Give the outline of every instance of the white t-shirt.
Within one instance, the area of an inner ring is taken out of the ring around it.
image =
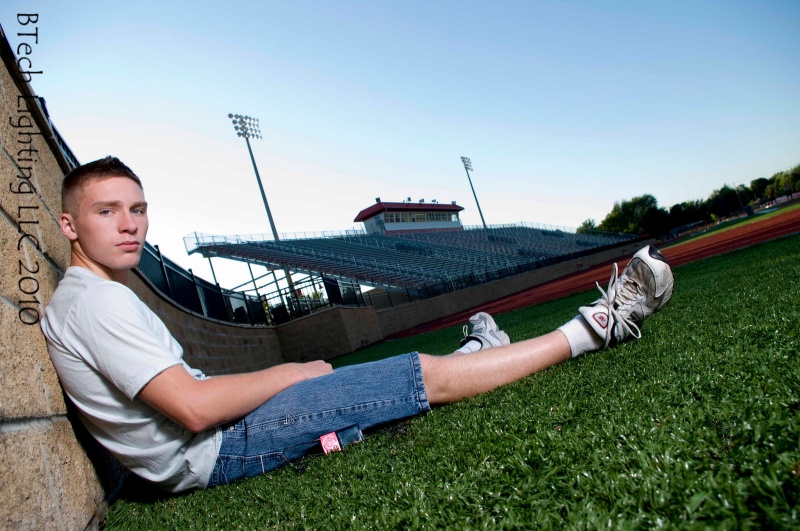
[[[183,350],[160,319],[125,285],[99,277],[83,267],[70,267],[59,284],[41,322],[51,358],[66,393],[75,404],[88,431],[128,469],[172,492],[206,486],[217,457],[221,440],[219,427],[193,434],[136,396],[153,377],[170,367],[182,364],[190,374],[199,380],[207,378],[200,371],[190,368],[182,359]]]

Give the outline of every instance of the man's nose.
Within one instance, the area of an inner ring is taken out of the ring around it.
[[[121,232],[127,232],[134,233],[138,231],[138,225],[135,218],[132,213],[128,212],[123,212],[119,228]]]

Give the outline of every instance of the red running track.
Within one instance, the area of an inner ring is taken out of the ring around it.
[[[796,208],[783,214],[709,234],[662,250],[672,266],[676,266],[739,249],[776,238],[800,232],[800,209]],[[609,262],[517,293],[410,329],[389,337],[388,339],[406,337],[466,322],[470,316],[479,311],[497,314],[561,298],[568,295],[588,290],[598,281],[605,290],[610,274],[610,262]]]

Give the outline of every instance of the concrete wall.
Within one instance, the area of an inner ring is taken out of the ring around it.
[[[377,315],[382,336],[384,337],[472,308],[479,306],[584,269],[610,261],[628,257],[634,252],[651,241],[637,241],[636,243],[626,244],[606,251],[526,273],[498,280],[469,289],[455,292],[413,303],[380,310]]]
[[[302,362],[320,359],[331,359],[384,339],[376,312],[373,308],[332,307],[275,327],[256,327],[226,323],[209,319],[175,306],[171,301],[153,287],[137,273],[129,278],[129,287],[152,309],[159,315],[173,335],[184,348],[184,358],[190,366],[199,368],[209,375],[217,375],[258,370],[287,362]]]
[[[157,291],[137,274],[129,276],[128,285],[163,321],[172,334],[184,349],[184,358],[190,366],[200,369],[209,375],[218,375],[239,372],[249,372],[273,366],[285,362],[281,352],[281,342],[275,327],[256,327],[226,323],[205,318],[178,307]]]
[[[286,360],[303,362],[319,359],[330,359],[382,340],[383,336],[374,308],[356,308],[334,307],[278,326],[277,330],[281,343],[281,349]]]

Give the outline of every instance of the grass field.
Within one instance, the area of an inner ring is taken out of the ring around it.
[[[328,457],[316,457],[255,479],[173,498],[144,500],[131,493],[109,508],[108,529],[216,528],[220,529],[365,528],[389,529],[560,528],[800,528],[800,236],[794,236],[676,268],[676,291],[669,306],[646,323],[642,340],[625,343],[616,349],[576,359],[483,396],[458,403],[371,435],[365,442]],[[501,315],[496,319],[515,341],[547,332],[573,316],[577,307],[598,297],[595,291]],[[452,328],[371,347],[340,361],[358,361],[411,350],[449,353],[460,338],[460,329]]]

